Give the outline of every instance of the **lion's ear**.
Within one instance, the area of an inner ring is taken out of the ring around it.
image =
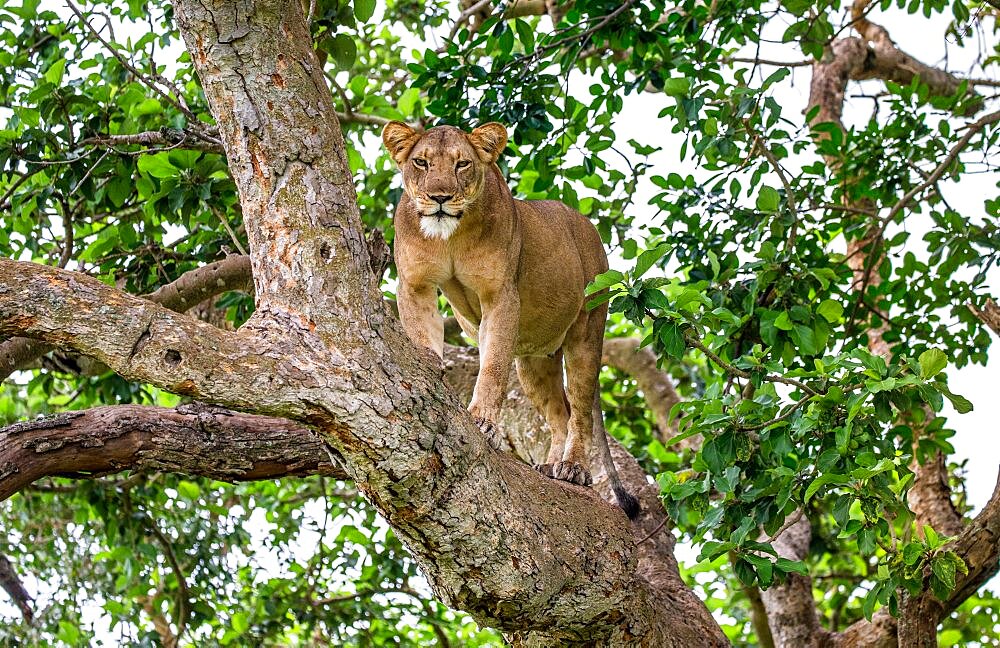
[[[410,151],[419,138],[419,133],[405,123],[397,121],[392,121],[385,125],[382,134],[383,143],[396,163],[400,166],[407,158]]]
[[[504,126],[495,122],[490,122],[475,129],[470,133],[469,137],[482,161],[486,163],[491,163],[496,161],[506,146],[507,138],[507,132]]]

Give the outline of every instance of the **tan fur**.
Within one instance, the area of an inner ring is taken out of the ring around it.
[[[513,359],[525,391],[546,419],[553,434],[546,463],[538,468],[547,476],[589,485],[588,459],[600,412],[597,391],[607,305],[587,311],[583,289],[596,275],[608,269],[605,251],[595,227],[582,215],[557,201],[523,201],[514,199],[495,162],[507,143],[506,129],[492,122],[467,133],[447,125],[420,132],[394,121],[383,130],[383,142],[402,171],[404,191],[395,215],[395,259],[399,276],[398,304],[402,323],[411,340],[443,355],[443,321],[437,307],[437,289],[444,293],[465,333],[479,342],[480,370],[469,410],[487,433],[498,419]],[[564,358],[567,379],[564,391],[562,369]],[[453,229],[448,237],[438,236]]]

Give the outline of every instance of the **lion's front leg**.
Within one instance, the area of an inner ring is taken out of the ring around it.
[[[401,279],[397,293],[397,302],[401,323],[407,336],[416,344],[434,351],[439,358],[443,358],[444,336],[444,325],[443,318],[438,310],[437,287],[429,283],[419,284]]]
[[[471,402],[468,409],[494,446],[498,446],[496,426],[505,396],[517,338],[520,304],[519,297],[512,285],[492,298],[485,299],[480,296],[483,314],[479,329],[480,367]]]

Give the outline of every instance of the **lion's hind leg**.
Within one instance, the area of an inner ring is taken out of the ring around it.
[[[544,472],[543,467],[560,461],[564,451],[569,416],[568,405],[563,387],[562,351],[560,350],[550,356],[524,356],[516,358],[515,362],[519,379],[523,390],[540,414],[545,418],[551,434],[551,440],[545,464],[537,467]]]

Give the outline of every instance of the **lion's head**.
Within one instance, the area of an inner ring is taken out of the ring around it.
[[[464,212],[482,193],[487,170],[495,162],[506,145],[507,137],[506,129],[498,123],[487,123],[468,133],[451,126],[439,126],[423,132],[415,130],[404,123],[393,121],[386,125],[382,134],[383,142],[402,172],[404,189],[421,216],[420,227],[425,236],[446,239],[455,231]]]

